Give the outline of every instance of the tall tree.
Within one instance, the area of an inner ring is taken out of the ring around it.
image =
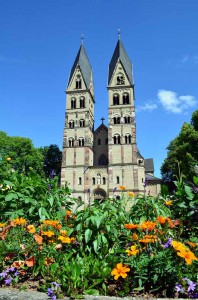
[[[198,109],[192,114],[191,123],[184,123],[181,129],[179,135],[175,139],[171,141],[167,148],[168,152],[167,154],[167,158],[165,159],[161,169],[162,176],[165,183],[169,183],[176,179],[176,175],[178,177],[180,172],[185,175],[187,180],[190,180],[196,174],[195,170],[195,166],[198,165]]]
[[[57,145],[53,144],[49,145],[51,146],[46,146],[38,149],[40,150],[40,151],[44,157],[44,165],[43,169],[45,173],[46,177],[55,176],[59,176],[60,178],[61,169],[62,153]]]
[[[34,147],[32,142],[30,139],[21,137],[13,136],[14,137],[9,136],[4,132],[0,131],[0,176],[2,176],[4,171],[6,168],[7,163],[11,164],[13,170],[17,170],[26,174],[30,170],[41,175],[43,174],[43,155],[38,149]]]

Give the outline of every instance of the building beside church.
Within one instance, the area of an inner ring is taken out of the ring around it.
[[[118,186],[125,186],[126,191],[136,193],[143,193],[145,179],[147,182],[147,192],[149,191],[151,195],[157,195],[160,191],[160,179],[154,177],[154,170],[153,159],[144,159],[137,148],[136,137],[136,131],[134,95],[134,85],[132,67],[131,62],[120,39],[119,38],[109,65],[108,80],[108,127],[103,124],[103,117],[101,125],[94,130],[94,105],[95,103],[92,68],[82,42],[70,73],[68,84],[66,90],[66,107],[65,124],[63,136],[63,152],[61,176],[61,184],[64,185],[66,181],[72,191],[73,197],[82,199],[87,204],[89,199],[101,199],[115,195],[119,199],[121,191]]]

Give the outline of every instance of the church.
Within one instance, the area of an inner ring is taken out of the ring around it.
[[[65,122],[63,134],[63,150],[61,176],[61,185],[68,184],[74,198],[79,198],[87,205],[91,198],[101,200],[107,197],[113,197],[120,198],[124,186],[126,192],[132,192],[136,194],[145,192],[156,197],[160,192],[160,187],[161,179],[154,177],[154,168],[153,159],[144,159],[137,146],[136,139],[136,127],[134,85],[132,64],[119,36],[108,70],[108,127],[103,124],[104,118],[101,119],[101,124],[98,128],[94,129],[94,104],[95,104],[92,68],[84,46],[82,42],[70,73],[68,84],[66,90],[66,107]]]

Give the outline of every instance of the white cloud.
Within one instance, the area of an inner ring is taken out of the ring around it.
[[[189,59],[189,55],[185,55],[182,59],[181,62],[184,63],[188,61]]]
[[[137,112],[144,111],[150,111],[150,112],[154,110],[155,109],[157,109],[157,105],[156,104],[151,102],[150,100],[149,102],[148,102],[141,106],[138,106],[136,110]]]
[[[169,112],[175,113],[178,114],[186,112],[187,109],[195,106],[197,102],[194,96],[188,95],[182,96],[178,96],[175,92],[167,90],[159,90],[157,95],[159,100],[163,107],[163,108]]]
[[[186,54],[186,55],[182,57],[181,62],[181,63],[185,64],[183,63],[193,64],[197,64],[198,62],[198,55],[192,55]]]

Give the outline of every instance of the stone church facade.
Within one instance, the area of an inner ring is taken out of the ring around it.
[[[124,186],[128,192],[139,193],[144,193],[144,182],[147,181],[147,191],[152,195],[157,195],[160,191],[160,179],[154,177],[154,172],[153,159],[144,159],[137,148],[136,137],[135,107],[134,100],[134,85],[132,69],[132,65],[130,60],[120,39],[119,39],[116,46],[109,66],[108,81],[108,127],[103,124],[103,118],[100,126],[94,130],[94,108],[95,100],[94,96],[93,75],[91,66],[83,44],[81,45],[70,73],[69,79],[66,91],[66,105],[65,124],[63,136],[63,152],[61,176],[61,184],[63,185],[67,182],[72,192],[73,197],[82,199],[86,205],[90,199],[100,199],[115,196],[119,199],[121,192],[119,186]]]

